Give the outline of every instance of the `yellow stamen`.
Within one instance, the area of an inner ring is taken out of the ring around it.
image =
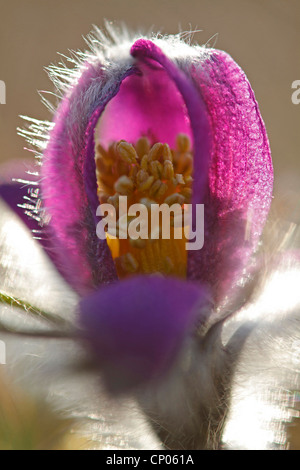
[[[135,147],[138,155],[141,159],[144,155],[148,155],[149,152],[151,147],[150,148],[150,143],[148,139],[145,137],[141,137],[137,142]]]
[[[181,189],[180,194],[184,197],[185,201],[183,202],[187,203],[190,202],[191,198],[192,192],[191,188],[187,187],[183,187],[185,188]]]
[[[134,184],[131,178],[127,176],[123,175],[117,181],[114,186],[115,191],[119,193],[121,195],[128,195],[132,194],[134,188]]]
[[[148,191],[151,187],[154,180],[155,179],[153,175],[149,176],[146,172],[145,177],[145,179],[138,185],[138,189],[140,192],[144,192]]]
[[[143,171],[147,172],[148,170],[148,156],[149,155],[145,154],[142,159],[141,162],[140,166]]]
[[[172,162],[173,158],[171,150],[168,144],[163,144],[162,154],[163,156],[163,161],[168,160]]]
[[[191,152],[191,143],[189,137],[183,134],[178,134],[176,141],[176,150],[171,149],[168,144],[158,142],[151,146],[149,141],[146,137],[142,137],[134,144],[125,141],[113,142],[106,151],[98,142],[95,149],[98,189],[98,195],[100,203],[107,202],[115,207],[117,214],[117,225],[115,234],[107,233],[107,242],[115,261],[119,277],[125,277],[129,275],[147,273],[147,274],[158,273],[165,275],[186,276],[187,257],[183,227],[174,224],[175,220],[172,213],[171,218],[170,239],[161,239],[162,229],[161,225],[151,228],[150,223],[150,210],[152,204],[182,205],[191,201],[193,164]],[[117,237],[127,230],[132,218],[123,216],[119,218],[119,196],[128,196],[128,207],[133,204],[140,203],[147,207],[149,220],[149,239],[121,239]],[[181,230],[182,238],[177,237]]]
[[[183,134],[178,134],[176,144],[177,142],[177,147],[180,152],[184,153],[189,152],[191,146],[189,137],[187,135]]]
[[[183,185],[185,184],[185,181],[182,175],[183,174],[176,174],[175,176],[178,183],[178,184]]]
[[[160,158],[161,155],[162,157],[163,149],[163,144],[161,143],[157,143],[153,145],[148,155],[149,162]]]
[[[151,161],[149,165],[150,173],[157,179],[161,178],[163,170],[163,168],[161,164],[158,160],[154,160],[156,161]]]
[[[184,203],[185,199],[183,195],[178,193],[174,193],[167,197],[164,202],[165,203],[169,205],[178,204],[182,205]]]
[[[122,160],[127,163],[136,163],[137,158],[137,154],[135,149],[132,145],[125,141],[121,141],[117,146],[117,150]]]
[[[163,178],[167,180],[172,180],[172,179],[174,176],[174,168],[172,162],[169,160],[165,160],[164,163],[163,174]]]

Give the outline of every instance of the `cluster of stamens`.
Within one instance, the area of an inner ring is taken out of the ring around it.
[[[170,206],[177,203],[183,208],[184,204],[190,203],[192,190],[193,158],[191,152],[191,143],[189,137],[183,134],[178,134],[176,149],[172,150],[168,144],[158,142],[151,146],[149,140],[145,137],[140,138],[134,145],[123,140],[111,144],[106,151],[98,142],[96,146],[96,160],[98,191],[98,197],[101,204],[106,203],[111,204],[115,208],[117,216],[117,238],[107,233],[107,241],[112,253],[120,277],[138,273],[159,273],[171,275],[186,276],[186,262],[185,237],[175,240],[171,233],[170,239],[152,239],[149,231],[149,239],[118,239],[118,230],[130,221],[127,217],[125,221],[119,217],[119,196],[127,196],[128,206],[138,203],[143,204],[150,211],[152,204],[166,204]]]

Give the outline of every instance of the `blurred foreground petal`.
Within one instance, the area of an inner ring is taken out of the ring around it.
[[[292,256],[285,255],[281,264],[268,275],[256,299],[239,312],[225,324],[223,331],[223,341],[235,348],[242,337],[246,338],[235,372],[233,383],[231,404],[229,415],[224,434],[224,441],[227,448],[234,449],[262,450],[275,449],[285,449],[289,447],[287,429],[293,418],[299,417],[299,412],[300,368],[300,295],[299,290],[300,266],[293,253]]]
[[[94,374],[87,371],[81,365],[87,363],[86,352],[72,340],[55,340],[38,338],[38,332],[48,330],[49,326],[44,320],[8,306],[0,304],[0,320],[12,328],[37,330],[37,338],[22,337],[0,333],[0,341],[5,344],[6,356],[6,365],[0,366],[12,384],[22,390],[24,394],[46,403],[58,414],[61,420],[73,418],[72,431],[78,438],[78,445],[93,449],[138,449],[159,448],[159,443],[150,429],[138,407],[133,400],[111,401],[101,389],[100,379]],[[13,296],[17,296],[47,311],[67,317],[71,322],[74,317],[74,308],[77,302],[77,296],[60,277],[37,242],[33,240],[30,233],[4,203],[0,203],[0,270],[1,290]]]
[[[185,338],[194,326],[196,321],[200,324],[205,321],[208,311],[206,307],[208,298],[207,291],[201,286],[171,278],[164,278],[156,276],[139,276],[107,287],[90,296],[83,299],[80,304],[80,320],[86,331],[86,335],[106,380],[108,388],[112,391],[119,392],[133,388],[152,380],[156,380],[164,375],[175,361]]]

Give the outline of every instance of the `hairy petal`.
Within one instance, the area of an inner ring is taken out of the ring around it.
[[[191,68],[191,74],[200,89],[210,117],[213,143],[211,154],[209,177],[209,192],[205,200],[205,240],[203,249],[189,253],[189,278],[194,279],[205,280],[213,286],[219,299],[225,295],[241,276],[251,254],[256,247],[269,211],[271,201],[273,184],[273,170],[268,139],[253,91],[244,73],[229,55],[221,51],[211,50],[208,58],[198,66],[194,64]],[[201,201],[194,199],[194,203]]]
[[[83,299],[80,304],[80,321],[86,332],[86,337],[101,368],[107,386],[111,391],[120,392],[136,387],[150,380],[158,379],[168,370],[176,358],[179,352],[186,334],[193,325],[196,318],[198,322],[205,321],[207,313],[206,307],[208,296],[206,290],[200,286],[170,278],[166,279],[154,276],[153,277],[141,276],[110,285]]]
[[[73,287],[82,294],[118,279],[106,240],[100,242],[96,236],[97,183],[94,156],[95,137],[106,145],[112,140],[124,139],[135,140],[140,133],[172,144],[177,131],[186,132],[193,139],[194,167],[193,204],[205,203],[205,241],[203,250],[189,252],[188,275],[190,279],[208,282],[213,287],[217,301],[225,296],[241,276],[251,254],[255,249],[267,215],[271,199],[273,176],[268,140],[253,92],[243,72],[227,54],[211,49],[187,46],[175,38],[149,40],[142,39],[106,50],[106,58],[94,50],[77,72],[78,76],[66,93],[56,114],[54,127],[50,134],[50,140],[44,155],[42,187],[46,208],[51,216],[50,226],[55,234],[62,271]],[[169,106],[172,112],[174,126],[163,110]]]
[[[84,180],[85,164],[86,130],[95,110],[102,109],[106,101],[117,92],[120,81],[116,80],[115,89],[110,89],[110,94],[104,96],[103,90],[107,79],[103,74],[100,64],[95,65],[86,65],[79,80],[73,86],[60,104],[55,119],[55,125],[50,134],[50,140],[44,155],[44,162],[42,172],[42,190],[46,208],[51,216],[50,226],[53,230],[55,238],[60,249],[60,256],[62,269],[66,278],[75,289],[81,293],[85,293],[95,284],[115,279],[116,275],[108,248],[106,246],[106,258],[101,261],[107,265],[106,276],[99,278],[103,272],[98,265],[98,249],[99,241],[96,236],[94,215],[91,210]]]
[[[141,39],[134,44],[131,50],[131,54],[141,60],[151,59],[159,63],[166,71],[176,85],[184,100],[188,113],[192,130],[194,143],[194,183],[193,190],[195,199],[202,203],[206,191],[207,179],[207,175],[209,166],[210,130],[206,108],[201,95],[194,85],[189,75],[180,70],[152,41]]]
[[[152,49],[152,58],[156,65],[145,63],[146,56],[139,49],[144,40],[138,40],[130,52],[138,59],[134,62],[129,53],[125,65],[117,67],[118,62],[106,69],[97,60],[93,63],[83,65],[80,78],[71,87],[60,105],[56,114],[54,126],[44,156],[42,188],[46,208],[51,216],[50,225],[54,233],[60,253],[61,269],[65,271],[65,277],[79,293],[84,294],[94,287],[116,280],[116,271],[106,241],[99,241],[96,236],[96,226],[97,222],[95,214],[98,203],[95,161],[94,162],[95,128],[104,110],[107,118],[102,127],[102,141],[107,144],[112,138],[126,138],[128,132],[135,130],[136,136],[146,128],[154,140],[160,136],[156,135],[159,131],[163,133],[162,138],[167,142],[174,142],[176,133],[181,132],[193,133],[195,153],[199,155],[199,183],[196,187],[199,197],[203,197],[208,169],[207,135],[208,129],[208,122],[203,101],[190,79],[150,41],[145,41]],[[155,118],[162,108],[162,103],[170,105],[169,121],[164,128]],[[141,114],[136,112],[137,103],[140,111],[144,109],[150,111],[141,118]],[[159,95],[157,84],[157,74],[161,88]],[[202,132],[195,133],[196,125]]]

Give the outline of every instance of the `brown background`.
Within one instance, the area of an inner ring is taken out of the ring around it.
[[[52,86],[43,68],[53,62],[59,62],[58,52],[68,55],[68,49],[85,48],[82,36],[87,34],[95,23],[102,28],[104,18],[114,21],[124,21],[132,29],[143,28],[146,32],[150,28],[172,34],[179,30],[202,29],[194,35],[194,40],[202,44],[207,42],[215,33],[219,33],[216,46],[229,52],[246,72],[255,91],[271,142],[275,169],[277,191],[286,191],[293,187],[297,190],[300,174],[300,161],[299,157],[300,139],[299,129],[300,117],[300,105],[293,105],[291,101],[291,83],[300,77],[300,0],[95,0],[0,0],[0,79],[7,83],[7,105],[0,105],[0,162],[15,158],[25,158],[29,154],[23,150],[24,142],[16,133],[16,127],[23,124],[18,115],[26,115],[40,119],[49,119],[49,113],[40,102],[36,90],[52,90]]]

